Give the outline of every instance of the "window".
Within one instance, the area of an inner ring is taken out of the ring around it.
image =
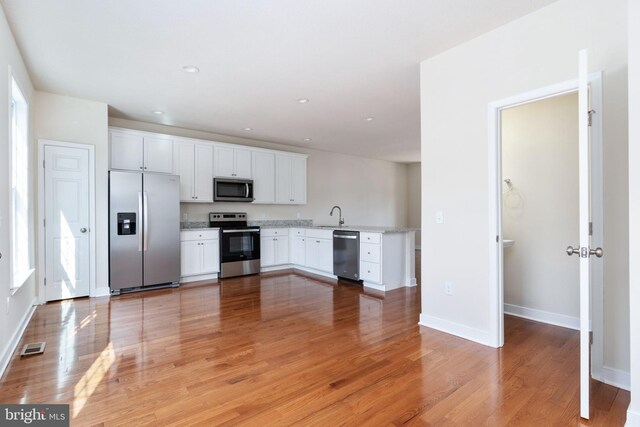
[[[10,212],[11,232],[11,245],[10,250],[12,267],[11,272],[11,288],[16,289],[26,282],[33,271],[31,259],[30,206],[29,172],[30,168],[29,162],[28,105],[26,98],[16,81],[11,76],[10,99],[10,121],[9,126],[10,138],[10,158],[11,208]]]

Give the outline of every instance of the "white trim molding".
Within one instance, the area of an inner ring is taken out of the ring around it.
[[[603,366],[599,373],[593,371],[592,377],[597,380],[606,384],[625,390],[630,391],[630,373],[625,371],[605,366]]]
[[[627,410],[627,420],[625,424],[625,427],[640,427],[640,413],[631,410]]]
[[[510,315],[535,321],[548,324],[576,330],[580,330],[580,321],[579,317],[569,316],[542,310],[519,306],[517,305],[505,303],[504,306],[504,313]]]
[[[19,324],[4,350],[4,352],[0,358],[0,378],[2,377],[24,333],[36,309],[37,299],[34,297],[29,308],[24,314]]]
[[[450,334],[481,344],[493,347],[496,347],[491,344],[489,332],[451,321],[422,313],[420,315],[419,325],[438,330],[445,333]]]

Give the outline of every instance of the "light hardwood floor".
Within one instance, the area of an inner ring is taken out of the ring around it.
[[[0,384],[0,403],[70,403],[73,425],[325,425],[491,425],[556,426],[585,425],[623,426],[630,393],[594,381],[592,421],[579,421],[578,332],[515,318],[506,320],[506,345],[501,349],[492,349],[417,325],[420,301],[418,288],[399,289],[383,295],[367,293],[354,284],[320,279],[290,272],[246,277],[116,297],[60,302],[39,306],[21,342],[48,341],[45,355],[21,359],[15,355]]]

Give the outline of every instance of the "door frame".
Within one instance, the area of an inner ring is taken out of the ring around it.
[[[37,281],[38,291],[38,304],[46,304],[46,289],[44,283],[46,271],[46,231],[44,226],[45,212],[45,171],[43,166],[45,151],[45,146],[51,146],[63,148],[82,149],[88,150],[89,158],[88,172],[89,178],[88,189],[89,187],[89,252],[89,296],[94,298],[96,290],[96,239],[95,186],[95,149],[94,145],[43,139],[38,139],[38,154],[37,159],[38,181],[38,207],[37,211],[38,239],[37,251],[39,272]]]
[[[578,79],[572,79],[489,103],[488,110],[489,222],[489,236],[487,249],[490,255],[489,290],[490,288],[489,339],[490,345],[497,348],[504,346],[504,294],[502,228],[502,180],[501,111],[504,109],[578,91]],[[589,74],[590,97],[591,108],[595,110],[591,130],[591,180],[592,204],[595,208],[591,212],[593,225],[592,246],[597,247],[602,246],[603,240],[604,217],[602,145],[603,141],[602,126],[603,111],[602,92],[602,71]],[[592,285],[591,292],[592,301],[591,312],[593,343],[591,350],[591,375],[596,379],[601,380],[603,373],[604,346],[603,341],[603,261],[596,261],[591,264]],[[567,245],[576,243],[567,241]]]

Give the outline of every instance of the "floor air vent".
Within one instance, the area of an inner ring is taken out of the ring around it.
[[[46,342],[40,342],[36,343],[30,343],[25,345],[22,350],[20,354],[22,356],[28,356],[38,354],[40,354],[44,352],[46,344]]]

